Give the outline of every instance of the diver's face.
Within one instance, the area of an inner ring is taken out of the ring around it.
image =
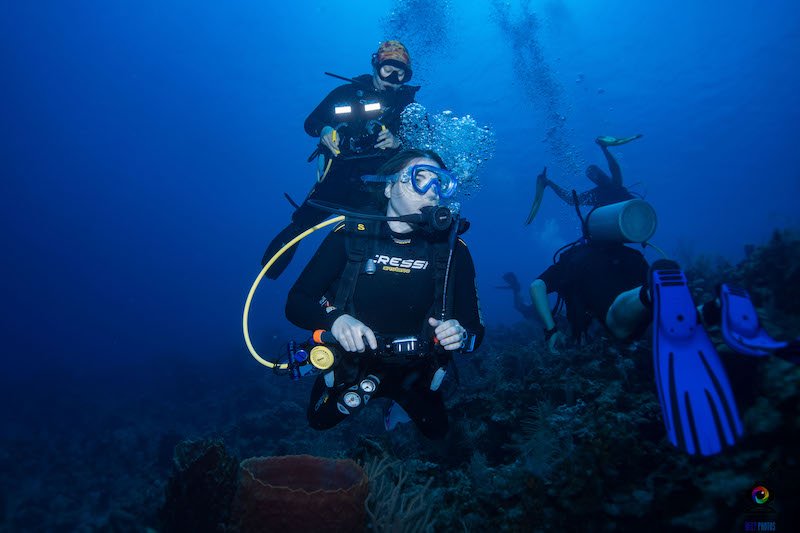
[[[375,70],[373,77],[376,88],[383,90],[390,89],[395,90],[401,86],[405,79],[405,70],[391,65],[384,65]]]
[[[439,196],[435,186],[431,187],[422,195],[417,192],[411,182],[398,179],[391,183],[387,183],[384,194],[389,200],[389,210],[397,216],[420,213],[423,207],[435,206],[439,205]],[[418,187],[423,188],[435,176],[432,172],[421,170],[412,179],[416,180]],[[417,158],[410,161],[401,172],[405,172],[415,165],[428,165],[441,168],[438,163],[428,158]]]

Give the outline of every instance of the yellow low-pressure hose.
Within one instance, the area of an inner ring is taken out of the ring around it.
[[[324,227],[343,221],[345,217],[340,215],[318,224],[306,230],[294,238],[281,248],[265,265],[255,280],[251,287],[245,302],[242,323],[244,338],[249,351],[256,361],[269,368],[288,369],[288,364],[284,363],[275,363],[262,358],[256,351],[251,341],[249,333],[248,321],[250,308],[253,297],[258,286],[266,273],[279,257],[298,242],[312,233]]]
[[[317,181],[322,182],[326,178],[332,163],[333,158],[329,158],[325,166],[324,171],[320,175],[319,164],[317,170]],[[334,129],[332,132],[332,141],[337,143],[338,136],[338,132]],[[338,148],[333,151],[334,156],[338,156],[341,152]],[[319,158],[321,157],[325,158],[324,154],[320,154]]]
[[[324,180],[327,176],[333,160],[332,158],[327,161],[324,171],[321,175],[318,166],[317,171],[317,181],[320,182],[324,181]],[[321,154],[319,157],[323,157],[324,158],[325,156]]]

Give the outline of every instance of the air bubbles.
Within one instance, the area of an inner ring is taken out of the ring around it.
[[[495,149],[495,136],[489,125],[481,125],[470,115],[459,117],[449,109],[436,114],[429,114],[424,106],[418,103],[412,103],[402,113],[400,136],[404,147],[433,150],[439,154],[449,169],[456,173],[460,180],[459,191],[468,196],[471,191],[479,188],[478,173],[482,164],[493,156]]]

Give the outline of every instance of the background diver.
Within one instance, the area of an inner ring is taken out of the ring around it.
[[[501,285],[496,287],[497,289],[510,290],[512,293],[514,307],[526,320],[537,316],[536,312],[533,306],[524,302],[520,283],[515,273],[513,272],[508,272],[503,274],[502,278],[506,283],[506,285]]]
[[[593,319],[599,321],[615,340],[634,340],[642,335],[653,322],[653,357],[656,381],[668,438],[674,445],[690,454],[712,455],[733,444],[744,432],[735,401],[722,361],[702,325],[722,325],[723,340],[734,350],[745,355],[760,356],[776,355],[798,364],[798,341],[782,342],[773,339],[760,327],[757,313],[745,290],[723,284],[719,299],[696,309],[685,276],[675,261],[660,259],[649,267],[642,254],[622,243],[599,239],[586,239],[581,243],[570,247],[530,285],[530,294],[533,305],[544,324],[547,349],[557,356],[559,343],[563,338],[554,321],[547,297],[548,292],[557,292],[566,304],[567,316],[574,337],[579,339]]]
[[[360,222],[357,217],[349,224],[342,224],[327,236],[290,291],[286,305],[286,316],[296,326],[310,330],[329,330],[345,352],[335,369],[319,376],[313,387],[307,413],[310,427],[320,430],[331,428],[362,408],[370,398],[387,397],[401,406],[424,435],[433,439],[442,438],[448,430],[448,421],[440,387],[451,355],[459,350],[470,351],[479,345],[484,333],[484,327],[480,316],[473,260],[464,242],[455,236],[462,226],[458,223],[446,232],[426,232],[415,224],[400,221]],[[408,150],[399,153],[368,179],[380,182],[386,217],[410,215],[435,208],[443,197],[450,197],[455,191],[457,180],[435,152],[421,150]],[[387,353],[386,346],[404,346],[402,350],[393,348]]]
[[[310,202],[321,201],[360,210],[369,209],[375,197],[366,190],[359,178],[363,175],[374,174],[380,166],[398,152],[400,143],[397,137],[401,123],[401,114],[405,107],[414,102],[415,95],[420,87],[407,85],[412,77],[411,60],[405,45],[395,40],[383,42],[372,56],[372,74],[361,75],[352,79],[342,78],[351,82],[332,90],[305,120],[304,127],[308,135],[319,138],[319,146],[310,159],[317,158],[317,180],[302,204],[296,207],[289,224],[269,244],[262,259],[262,266],[284,245],[303,231],[327,218],[329,213],[316,208]],[[281,256],[266,274],[269,279],[277,279],[289,264],[298,247],[294,246]]]
[[[625,144],[641,137],[641,133],[633,136],[622,138],[607,136],[600,136],[595,139],[595,143],[599,145],[606,159],[611,175],[610,177],[596,165],[589,165],[586,170],[586,176],[594,183],[595,187],[577,195],[578,204],[583,206],[600,207],[635,198],[638,197],[629,191],[623,184],[622,172],[618,163],[609,150],[608,146],[617,146]],[[556,184],[547,177],[547,166],[537,178],[535,198],[525,224],[530,224],[535,217],[541,205],[545,188],[549,186],[556,194],[563,201],[570,205],[575,205],[575,201],[571,192]]]

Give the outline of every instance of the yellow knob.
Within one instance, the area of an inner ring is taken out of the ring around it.
[[[335,357],[333,351],[326,346],[320,346],[322,345],[313,347],[309,354],[309,359],[314,367],[320,370],[327,370],[333,366]]]

